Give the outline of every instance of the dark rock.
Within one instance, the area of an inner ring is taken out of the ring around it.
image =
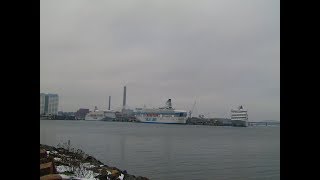
[[[135,179],[138,180],[150,180],[148,178],[140,176],[139,176]]]
[[[104,168],[102,170],[101,168],[100,174],[104,176],[107,176],[108,174],[108,169]]]
[[[122,171],[115,167],[109,167],[113,170],[116,170],[120,172]]]
[[[51,162],[51,160],[47,158],[41,158],[40,160],[40,164],[42,164],[46,163]]]
[[[40,176],[42,176],[50,174],[54,174],[56,171],[55,166],[53,162],[50,162],[46,163],[40,164]]]
[[[111,174],[106,176],[109,178],[111,179],[109,180],[115,180],[120,176],[116,174]]]
[[[92,156],[88,156],[85,160],[86,161],[90,161],[90,162],[94,160],[95,160]]]
[[[103,165],[104,164],[100,161],[91,156],[87,156],[84,160],[84,161],[89,162],[94,165],[97,166]]]
[[[41,175],[40,180],[62,180],[62,177],[60,175],[56,174],[50,174],[48,175],[42,176]]]
[[[101,167],[91,167],[93,168],[88,168],[88,169],[93,171],[95,173],[99,173],[99,175],[102,169]]]
[[[96,178],[100,180],[108,180],[109,179],[107,175],[99,175],[94,178]]]
[[[40,149],[40,160],[42,158],[46,158],[47,156],[46,150],[44,149]]]
[[[99,165],[103,165],[103,163],[101,161],[97,160],[97,162]]]
[[[124,180],[136,180],[136,177],[133,175],[128,174],[124,174]]]

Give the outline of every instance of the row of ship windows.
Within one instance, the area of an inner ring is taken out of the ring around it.
[[[152,117],[179,117],[181,116],[170,115],[166,115],[152,114],[136,114],[139,116]]]
[[[152,118],[148,118],[150,117],[144,119],[147,121],[156,121],[158,119],[154,117]],[[177,120],[183,120],[183,118],[177,118]],[[164,118],[159,118],[161,120]]]
[[[137,113],[136,115],[151,117],[184,117],[188,115],[186,113],[182,113],[168,114],[170,113],[164,114],[153,114],[141,113]]]

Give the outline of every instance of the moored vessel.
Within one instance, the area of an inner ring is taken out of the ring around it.
[[[85,120],[88,121],[111,121],[115,119],[116,117],[115,112],[111,110],[107,110],[99,111],[97,107],[95,107],[94,111],[89,112],[85,117]]]
[[[233,126],[243,127],[247,127],[248,125],[248,117],[247,110],[243,109],[243,106],[242,105],[240,106],[236,109],[232,109],[231,112],[231,122]]]
[[[181,110],[176,110],[172,108],[171,99],[168,99],[168,100],[165,107],[157,108],[136,108],[135,116],[136,118],[139,122],[148,123],[152,123],[171,124],[186,124],[187,116],[187,111]]]

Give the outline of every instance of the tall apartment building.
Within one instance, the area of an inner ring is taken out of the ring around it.
[[[56,94],[46,94],[40,93],[40,114],[48,114],[57,115],[58,113],[59,96]]]
[[[40,93],[40,115],[45,114],[45,94],[44,93]]]

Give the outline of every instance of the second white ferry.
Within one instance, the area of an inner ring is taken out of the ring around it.
[[[85,117],[85,120],[90,121],[111,121],[115,119],[116,117],[115,112],[111,110],[109,110],[99,111],[97,107],[95,107],[94,111],[89,112]]]
[[[135,114],[136,119],[141,122],[146,123],[154,123],[173,124],[185,124],[187,119],[187,111],[181,110],[176,110],[172,107],[171,103],[171,99],[170,99],[166,102],[166,106],[161,108],[155,108],[151,109],[145,108],[137,108]]]
[[[247,110],[244,110],[242,105],[237,108],[239,109],[232,109],[231,112],[231,121],[233,126],[247,127],[248,125],[248,117]]]

